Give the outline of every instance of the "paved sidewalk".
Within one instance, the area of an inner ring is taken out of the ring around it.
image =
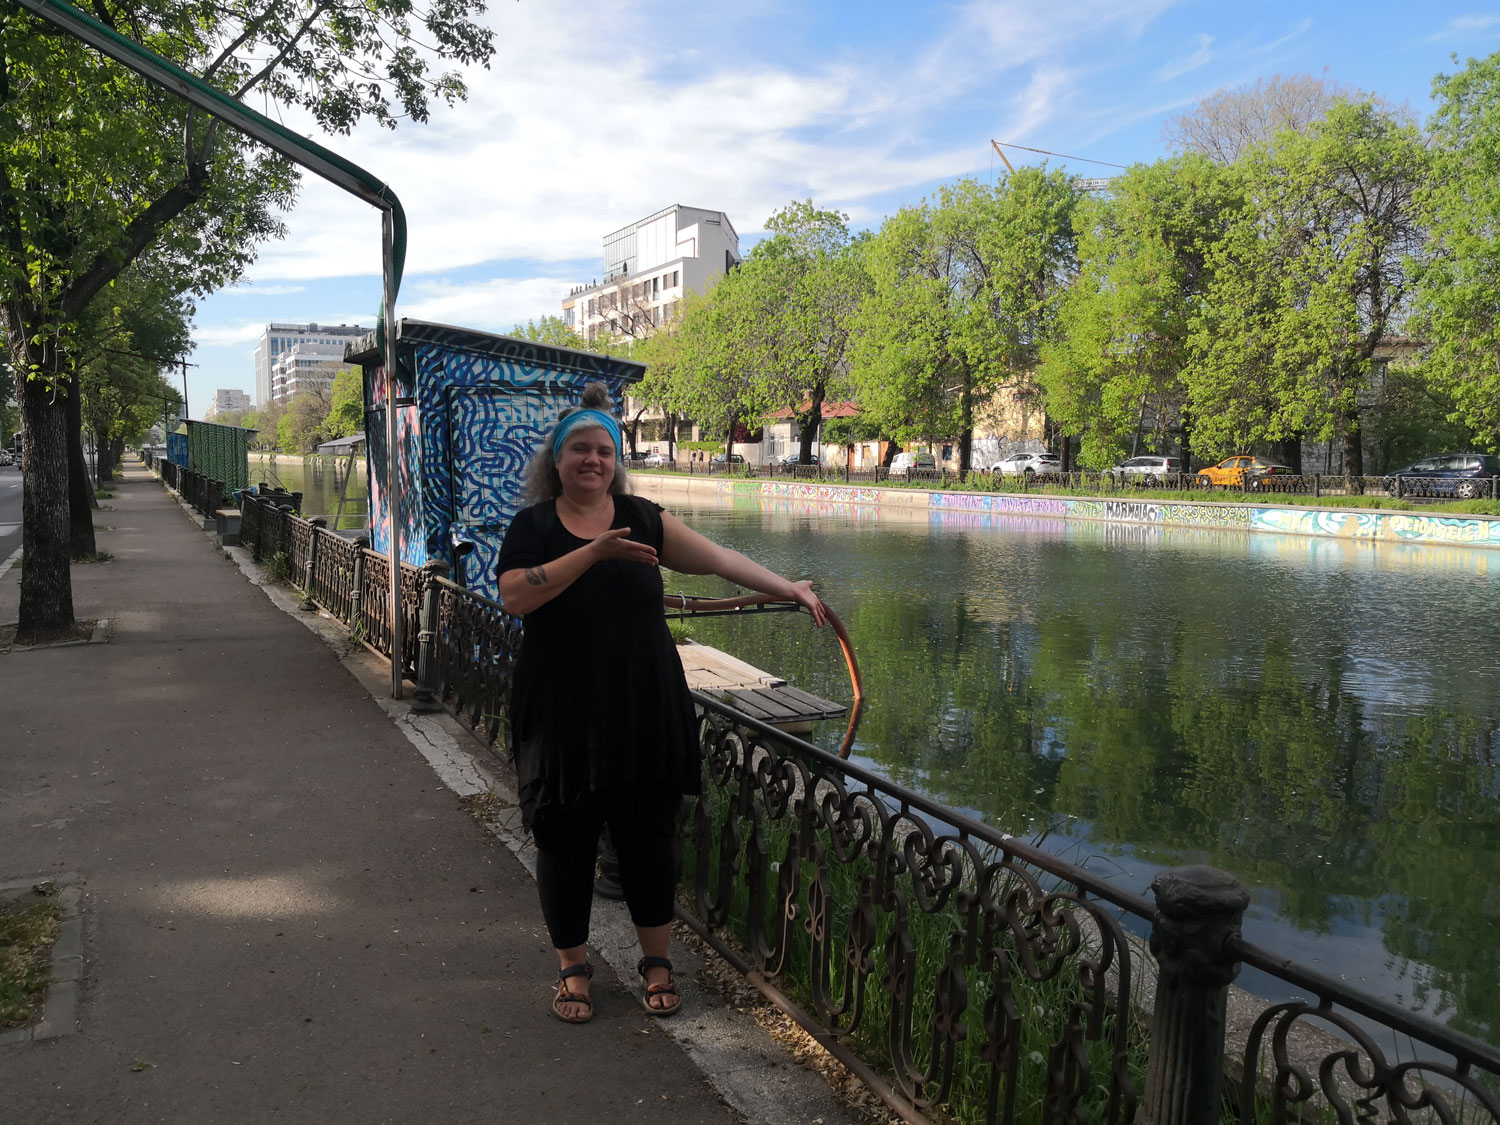
[[[732,1122],[738,1119],[681,1049],[609,972],[595,978],[596,1019],[584,1027],[566,1026],[546,1013],[553,960],[529,875],[504,845],[475,821],[341,661],[348,659],[278,608],[207,538],[153,476],[133,462],[95,524],[111,562],[73,568],[76,615],[113,621],[109,643],[0,654],[0,883],[70,876],[82,892],[84,964],[77,1033],[0,1048],[0,1116],[14,1122],[384,1122],[553,1121]],[[0,622],[16,621],[19,570],[0,577]]]

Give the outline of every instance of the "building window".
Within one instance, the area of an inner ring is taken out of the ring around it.
[[[671,276],[671,284],[674,289],[680,285],[680,271],[674,270]]]

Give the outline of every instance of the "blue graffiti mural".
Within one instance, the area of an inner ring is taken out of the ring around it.
[[[587,383],[601,379],[620,403],[627,387],[644,373],[644,367],[614,358],[422,322],[402,321],[398,399],[410,396],[416,405],[398,407],[403,454],[402,559],[417,565],[436,558],[455,564],[455,540],[474,545],[464,565],[465,584],[488,597],[499,598],[494,568],[504,531],[520,507],[525,470],[560,409],[577,401]],[[384,376],[377,360],[365,359],[372,546],[388,544],[389,513],[382,486],[385,469]]]

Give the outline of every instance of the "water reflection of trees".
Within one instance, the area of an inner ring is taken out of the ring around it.
[[[1500,764],[1497,719],[1430,708],[1407,716],[1372,710],[1344,684],[1345,654],[1335,649],[1317,668],[1293,658],[1294,640],[1281,631],[1269,633],[1254,652],[1217,644],[1194,628],[1140,629],[1122,614],[1055,613],[1035,623],[977,620],[956,601],[939,604],[894,597],[864,600],[844,616],[859,646],[869,700],[857,748],[895,779],[1020,833],[1076,816],[1094,849],[1128,849],[1153,863],[1209,862],[1276,896],[1276,912],[1297,927],[1324,934],[1349,919],[1381,929],[1388,954],[1412,961],[1409,1004],[1427,1006],[1430,991],[1452,999],[1431,1004],[1457,1027],[1486,1038],[1500,1023]],[[841,670],[800,631],[734,623],[713,638],[823,695],[844,698]]]

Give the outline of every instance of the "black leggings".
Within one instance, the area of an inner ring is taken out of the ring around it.
[[[642,928],[664,925],[672,920],[675,883],[674,841],[680,796],[672,794],[650,800],[605,802],[590,807],[553,812],[534,823],[532,833],[537,849],[537,880],[543,914],[554,948],[567,949],[586,944],[588,938],[597,848],[602,830],[607,823],[619,862],[620,877],[633,923]]]

